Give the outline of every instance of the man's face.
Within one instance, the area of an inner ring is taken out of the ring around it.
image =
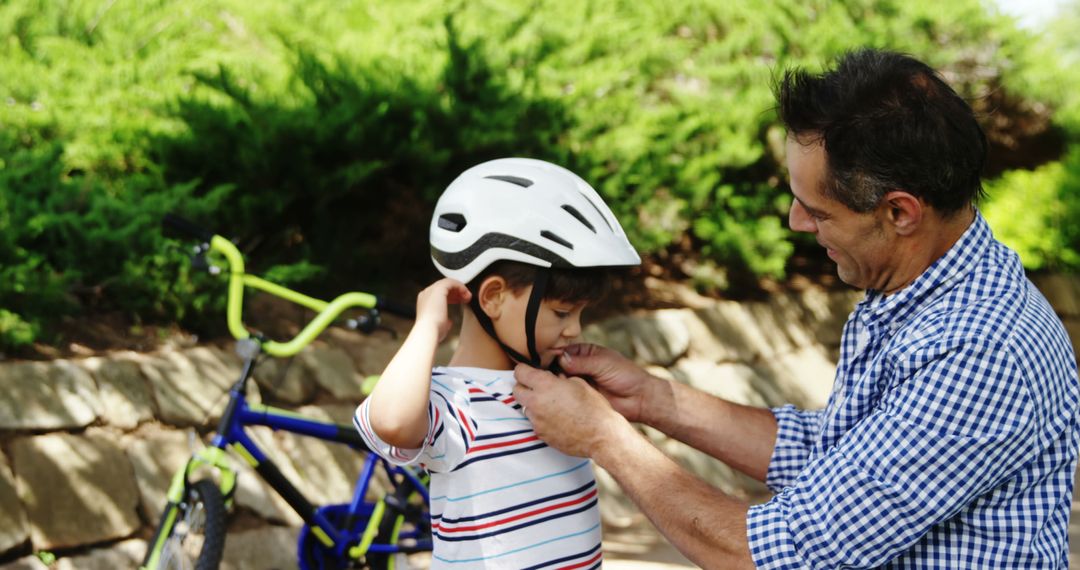
[[[837,263],[838,276],[844,283],[864,289],[879,289],[888,281],[890,264],[895,251],[883,227],[879,208],[867,213],[856,213],[835,199],[825,196],[824,183],[827,167],[826,153],[822,142],[803,143],[789,136],[787,142],[787,162],[794,199],[789,212],[789,224],[792,230],[814,234],[819,244],[826,248],[828,256]]]

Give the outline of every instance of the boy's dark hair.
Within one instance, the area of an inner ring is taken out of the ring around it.
[[[788,70],[775,88],[780,119],[790,134],[803,144],[822,142],[826,152],[828,169],[825,178],[825,193],[854,211],[864,213],[876,207],[886,192],[901,189],[921,198],[944,215],[957,212],[984,196],[980,178],[987,155],[987,140],[970,106],[929,66],[909,56],[884,50],[863,49],[846,53],[837,60],[835,68],[816,75],[801,69]]]
[[[610,270],[602,267],[588,268],[542,268],[528,264],[506,260],[493,263],[469,283],[468,287],[475,296],[481,283],[488,277],[495,275],[504,278],[511,290],[517,293],[532,285],[538,271],[544,270],[549,272],[549,278],[543,299],[563,301],[574,303],[583,302],[593,303],[602,299],[608,292],[610,277]]]

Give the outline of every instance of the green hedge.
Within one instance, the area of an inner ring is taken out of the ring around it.
[[[217,320],[221,291],[188,271],[182,245],[160,236],[160,215],[174,209],[237,238],[256,270],[326,295],[357,287],[383,292],[434,277],[426,253],[426,226],[435,197],[457,173],[476,162],[503,155],[527,155],[560,162],[589,178],[613,206],[637,247],[660,264],[690,258],[676,269],[711,286],[723,281],[723,275],[781,277],[800,240],[786,229],[787,196],[771,90],[775,75],[792,64],[817,68],[845,49],[869,44],[908,51],[941,68],[973,101],[999,88],[1040,101],[1074,104],[1037,54],[1038,44],[1007,20],[987,13],[980,0],[910,2],[861,0],[740,4],[721,1],[605,0],[480,1],[467,3],[295,0],[255,3],[238,0],[124,2],[16,0],[0,5],[0,73],[0,308],[0,346],[13,347],[49,336],[50,324],[67,315],[114,311],[152,321],[179,319],[193,327]],[[1061,248],[1075,247],[1075,236],[1063,234]]]

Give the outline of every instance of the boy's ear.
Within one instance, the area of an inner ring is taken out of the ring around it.
[[[487,277],[481,284],[478,291],[478,298],[481,309],[492,319],[498,319],[501,314],[502,304],[506,294],[509,292],[508,284],[503,277],[495,275]]]

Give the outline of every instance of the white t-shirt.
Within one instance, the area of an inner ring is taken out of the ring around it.
[[[503,568],[517,570],[547,568],[599,568],[602,562],[600,517],[595,479],[590,460],[566,455],[540,442],[511,393],[515,384],[513,372],[473,368],[437,368],[433,370],[429,409],[429,430],[422,449],[399,449],[384,443],[374,433],[369,422],[369,400],[360,404],[353,421],[369,447],[396,465],[419,465],[431,472],[430,491],[434,546],[432,568]]]

